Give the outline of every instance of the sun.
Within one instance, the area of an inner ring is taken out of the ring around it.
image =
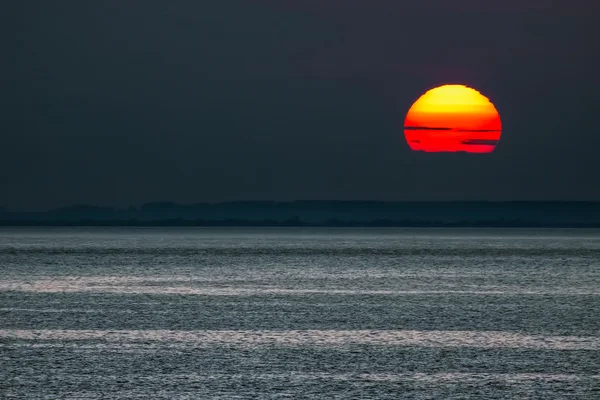
[[[490,100],[475,89],[462,85],[444,85],[428,91],[417,100],[408,111],[404,124],[405,137],[410,148],[415,151],[434,152],[452,152],[489,153],[493,151],[500,139],[502,126],[499,113]]]

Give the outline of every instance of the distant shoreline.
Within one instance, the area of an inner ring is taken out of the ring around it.
[[[104,207],[82,204],[44,211],[30,212],[9,211],[0,207],[0,226],[81,226],[228,227],[343,227],[366,228],[372,227],[463,228],[600,228],[600,202],[528,202],[524,201],[506,202],[404,202],[303,200],[286,202],[270,201],[243,201],[211,203],[180,204],[166,201],[145,203],[141,205],[124,208]]]
[[[0,227],[237,227],[241,228],[246,227],[293,227],[300,228],[304,227],[311,228],[519,228],[594,229],[600,228],[600,223],[545,223],[529,221],[475,221],[447,222],[425,221],[353,221],[334,223],[316,223],[297,221],[182,221],[178,220],[142,221],[28,221],[0,221]]]

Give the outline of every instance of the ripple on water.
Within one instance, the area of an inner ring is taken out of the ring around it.
[[[445,331],[381,330],[300,330],[278,331],[242,331],[224,330],[212,331],[134,330],[0,330],[0,339],[43,341],[44,340],[68,341],[95,340],[110,342],[144,342],[149,341],[158,342],[194,344],[199,346],[216,345],[232,345],[247,346],[270,345],[293,346],[337,346],[361,344],[391,346],[495,348],[548,349],[559,350],[600,350],[600,337],[527,335],[511,332]]]

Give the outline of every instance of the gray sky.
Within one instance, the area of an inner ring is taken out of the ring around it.
[[[600,37],[595,0],[524,1],[426,0],[416,2],[339,0],[227,0],[215,2],[107,0],[99,2],[67,1],[24,1],[4,6],[0,19],[0,204],[12,209],[41,209],[75,203],[122,206],[156,200],[187,202],[251,199],[280,200],[311,199],[422,200],[600,200],[597,109],[600,103],[599,48],[592,38]],[[475,87],[491,99],[500,112],[504,129],[500,143],[492,155],[411,153],[404,140],[402,126],[408,107],[427,89],[443,83],[462,83]]]

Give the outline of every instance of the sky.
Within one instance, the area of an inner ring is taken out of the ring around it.
[[[407,201],[484,200],[600,200],[600,132],[597,109],[600,102],[600,50],[593,38],[600,37],[596,0],[489,0],[429,0],[409,1],[373,0],[224,0],[215,2],[106,0],[97,2],[31,0],[3,5],[0,27],[0,206],[17,210],[36,210],[81,203],[121,207],[160,199],[188,203],[205,201],[322,199]],[[500,113],[504,131],[495,152],[485,155],[412,152],[404,139],[403,122],[410,105],[429,88],[448,83],[467,84],[489,97]]]

